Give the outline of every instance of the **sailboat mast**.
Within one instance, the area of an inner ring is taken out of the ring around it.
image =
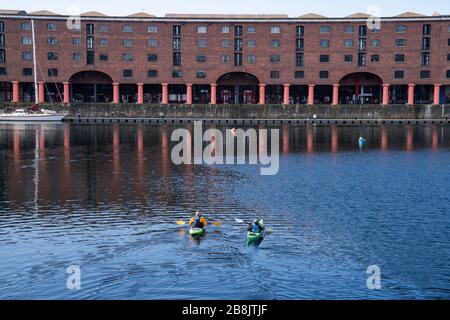
[[[35,99],[35,103],[38,104],[39,102],[38,93],[38,89],[36,65],[36,46],[35,35],[34,20],[31,20],[32,34],[33,54],[33,70],[34,79]]]

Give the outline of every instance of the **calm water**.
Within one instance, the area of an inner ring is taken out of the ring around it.
[[[280,127],[280,170],[277,176],[260,176],[258,166],[237,166],[173,165],[170,159],[172,127],[141,126],[23,125],[1,124],[0,132],[0,298],[5,299],[286,299],[419,299],[450,298],[450,152],[450,127],[431,126],[351,127]],[[220,228],[210,226],[208,235],[199,242],[189,238],[186,229],[175,224],[180,219],[187,220],[194,210],[207,211],[209,220],[223,222]],[[245,226],[235,223],[234,218],[249,219],[262,216],[273,231],[258,248],[246,246]],[[376,291],[366,289],[367,267],[375,264],[382,269],[382,290]],[[81,290],[71,291],[66,288],[66,267],[76,264],[81,268]],[[368,147],[359,151],[357,140],[361,133],[367,137]]]

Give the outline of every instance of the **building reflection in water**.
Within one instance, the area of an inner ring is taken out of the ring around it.
[[[307,133],[307,153],[311,154],[312,153],[314,152],[314,127],[310,126],[308,126],[306,127]]]
[[[336,126],[332,126],[331,129],[331,152],[333,153],[337,153],[338,149],[338,130]]]
[[[283,126],[282,131],[282,150],[283,154],[288,154],[289,152],[289,145],[290,141],[289,140],[289,127],[287,126]]]
[[[382,126],[381,129],[381,150],[383,151],[387,151],[389,146],[388,141],[388,131],[386,127],[387,126]]]
[[[413,137],[414,139],[414,128],[411,126],[409,124],[406,128],[406,150],[409,151],[409,152],[414,150]]]

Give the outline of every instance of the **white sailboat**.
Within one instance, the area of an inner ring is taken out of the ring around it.
[[[24,109],[18,109],[10,113],[0,113],[0,121],[9,121],[20,122],[25,121],[27,122],[31,121],[42,122],[55,121],[59,122],[63,120],[66,114],[59,114],[54,111],[42,109],[38,112],[28,112]],[[35,31],[34,24],[34,20],[31,20],[32,33],[33,55],[33,66],[35,98],[35,104],[38,105],[39,103],[38,95],[37,72],[36,63],[37,65],[36,56]]]

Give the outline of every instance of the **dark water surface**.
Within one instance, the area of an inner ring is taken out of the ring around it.
[[[59,124],[39,125],[1,124],[0,129],[0,299],[7,299],[268,299],[381,299],[413,299],[450,298],[450,127],[432,126],[344,127],[280,127],[280,172],[274,176],[260,176],[258,166],[239,166],[173,165],[170,156],[172,126],[80,125]],[[209,221],[221,221],[222,227],[209,227],[207,236],[198,242],[190,238],[185,228],[176,225],[176,220],[187,220],[195,210],[207,211]],[[245,226],[235,223],[234,217],[249,220],[261,215],[273,231],[258,248],[246,246]],[[81,271],[81,290],[71,291],[66,288],[66,267],[79,264]],[[381,269],[382,290],[368,290],[366,268],[377,264]],[[360,134],[367,136],[368,146],[360,151],[356,143]]]

